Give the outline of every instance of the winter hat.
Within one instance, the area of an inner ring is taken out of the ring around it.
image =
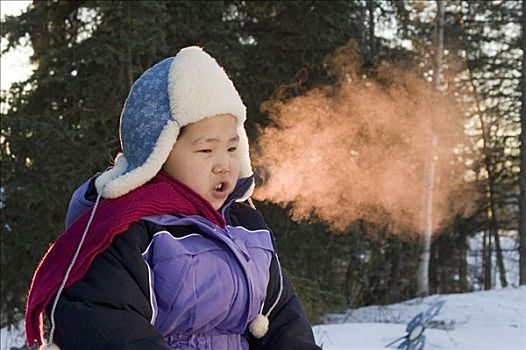
[[[237,118],[238,124],[240,168],[240,178],[252,176],[248,139],[243,124],[246,118],[246,108],[232,82],[218,63],[209,55],[200,48],[194,46],[182,49],[175,57],[167,58],[145,71],[133,85],[124,106],[120,120],[120,137],[122,152],[117,155],[113,167],[99,176],[95,183],[98,193],[107,198],[117,198],[146,183],[157,174],[167,159],[178,137],[181,127],[220,114],[232,114]]]

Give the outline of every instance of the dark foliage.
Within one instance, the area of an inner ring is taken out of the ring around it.
[[[1,325],[13,323],[21,317],[32,272],[51,242],[62,232],[67,204],[74,188],[91,175],[106,168],[119,149],[118,118],[131,84],[147,67],[189,45],[202,45],[226,68],[248,106],[248,133],[252,141],[258,137],[258,130],[270,122],[259,106],[279,90],[290,97],[302,94],[314,87],[330,83],[332,78],[324,63],[325,58],[337,48],[354,39],[365,70],[372,71],[383,60],[403,61],[416,67],[425,77],[430,65],[433,22],[417,16],[420,5],[405,1],[352,1],[36,1],[20,16],[7,18],[2,22],[1,34],[8,44],[7,50],[20,45],[20,39],[27,37],[34,50],[33,60],[38,67],[27,81],[15,84],[1,96],[9,108],[2,112],[1,173]],[[343,233],[336,234],[326,225],[318,221],[297,223],[290,220],[287,209],[267,203],[257,203],[275,234],[280,256],[313,322],[325,313],[345,307],[397,301],[414,296],[419,241],[415,238],[394,236],[389,229],[366,222],[356,222]],[[465,60],[483,96],[498,99],[487,114],[495,125],[489,145],[495,178],[500,228],[516,228],[518,181],[518,132],[502,138],[497,129],[518,124],[520,54],[515,51],[520,43],[510,40],[497,58],[487,57],[479,50],[481,41],[505,40],[506,23],[519,23],[520,13],[515,6],[482,1],[451,1],[446,18],[446,46],[453,56]],[[478,211],[471,218],[458,218],[434,241],[430,273],[432,290],[438,292],[457,292],[469,290],[466,280],[466,237],[487,228],[489,223],[486,213],[487,202],[481,201]],[[392,19],[397,20],[396,44],[375,34],[374,24]],[[486,33],[475,14],[483,13],[494,32]],[[412,52],[399,43],[404,39],[413,42],[415,48]],[[470,82],[459,80],[458,92],[467,91]],[[478,171],[488,164],[478,163],[473,166]],[[480,179],[480,192],[484,191],[484,179]]]

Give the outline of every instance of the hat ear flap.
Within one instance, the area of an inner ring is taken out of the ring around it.
[[[114,162],[114,166],[106,171],[96,178],[95,182],[95,186],[97,190],[97,193],[102,194],[104,198],[104,188],[115,179],[125,173],[128,167],[128,162],[123,154],[124,153],[119,153],[116,157]]]
[[[249,143],[246,131],[243,125],[240,125],[237,132],[239,137],[239,141],[238,148],[240,163],[240,178],[243,178],[251,176],[253,174],[250,157],[249,148]]]
[[[116,159],[114,167],[99,176],[96,181],[97,191],[105,198],[117,198],[141,186],[153,178],[159,172],[166,161],[177,139],[180,129],[176,121],[168,121],[161,133],[152,151],[146,160],[141,166],[128,170],[127,160],[121,153]]]

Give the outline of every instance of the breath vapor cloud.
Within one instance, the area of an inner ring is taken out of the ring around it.
[[[451,97],[434,90],[430,83],[409,71],[389,65],[381,66],[372,79],[360,75],[355,54],[342,50],[330,58],[334,70],[340,77],[338,84],[314,89],[303,95],[285,101],[278,99],[267,101],[263,107],[272,120],[271,126],[261,130],[255,163],[262,175],[263,183],[256,191],[255,198],[284,205],[292,205],[292,217],[297,220],[315,216],[328,222],[337,230],[343,230],[355,220],[364,219],[377,223],[392,223],[395,232],[421,232],[426,185],[426,170],[434,159],[436,169],[433,196],[433,225],[435,229],[453,215],[469,211],[474,199],[464,187],[463,177],[464,165],[458,161],[455,148],[464,141],[462,114]],[[438,142],[433,152],[431,145],[432,135],[437,135]]]

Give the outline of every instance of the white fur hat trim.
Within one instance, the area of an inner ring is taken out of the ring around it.
[[[116,158],[114,167],[99,176],[95,182],[97,192],[105,198],[117,198],[144,184],[154,177],[161,169],[172,149],[179,134],[179,125],[174,121],[169,121],[164,128],[157,141],[154,149],[144,164],[125,174],[128,164],[124,155],[121,152]]]
[[[200,47],[193,46],[182,49],[176,56],[170,68],[168,83],[170,106],[173,118],[177,119],[178,123],[182,127],[190,123],[199,121],[207,117],[222,114],[231,114],[237,117],[238,125],[243,125],[246,118],[246,108],[232,82],[216,60],[206,53]]]

